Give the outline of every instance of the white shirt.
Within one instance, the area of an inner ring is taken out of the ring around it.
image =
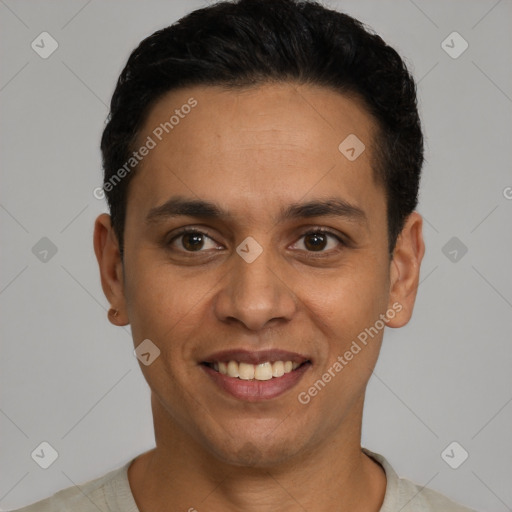
[[[130,488],[127,471],[134,458],[121,467],[109,472],[101,477],[84,483],[79,488],[75,486],[64,489],[43,500],[12,512],[98,512],[98,510],[113,512],[140,512],[137,506]],[[380,512],[475,512],[474,510],[456,503],[440,493],[421,486],[409,480],[399,477],[385,458],[381,455],[362,448],[365,453],[379,463],[383,468],[386,474],[387,482],[385,496]]]

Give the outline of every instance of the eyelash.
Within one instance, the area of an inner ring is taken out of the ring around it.
[[[346,247],[347,244],[340,236],[333,232],[324,228],[313,228],[303,233],[299,238],[300,239],[309,235],[318,234],[323,234],[328,235],[336,239],[342,247]],[[165,245],[166,247],[170,247],[173,243],[175,241],[182,236],[189,234],[200,234],[212,240],[215,240],[207,234],[208,233],[195,228],[183,228],[176,233]],[[341,249],[332,249],[328,251],[306,251],[308,256],[319,257],[332,254],[333,252],[337,252]],[[188,251],[184,250],[179,252],[184,252],[188,254],[200,253],[206,251]]]

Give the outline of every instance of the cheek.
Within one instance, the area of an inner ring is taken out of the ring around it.
[[[361,262],[346,264],[320,277],[316,274],[310,274],[304,273],[301,278],[300,296],[309,309],[320,319],[333,328],[339,335],[354,334],[353,329],[364,328],[368,322],[373,323],[386,308],[388,299],[387,273],[382,265],[369,264],[365,265]]]
[[[377,335],[373,329],[370,337],[367,330],[372,328],[386,310],[388,302],[387,289],[387,273],[383,265],[378,265],[373,261],[365,265],[361,258],[358,262],[340,267],[337,271],[320,279],[316,276],[304,276],[301,287],[301,296],[307,308],[310,320],[315,326],[320,337],[318,345],[318,373],[315,378],[329,370],[337,376],[333,380],[334,384],[330,386],[332,399],[337,400],[337,389],[353,390],[344,397],[356,395],[364,388],[378,357],[382,337],[383,329],[378,329]],[[339,363],[338,357],[343,357],[343,362]],[[333,366],[337,360],[339,364],[334,368]]]
[[[183,277],[173,270],[168,263],[155,261],[155,257],[146,256],[142,250],[140,256],[134,259],[131,266],[127,265],[127,277],[125,292],[128,313],[135,344],[146,338],[154,339],[161,348],[177,345],[167,343],[171,339],[178,340],[187,338],[187,331],[192,330],[197,323],[194,318],[201,307],[202,302],[207,299],[208,283],[204,280]]]
[[[190,375],[197,369],[193,350],[194,344],[201,332],[201,308],[208,296],[203,283],[196,279],[193,285],[187,286],[188,280],[177,276],[168,265],[155,263],[145,265],[140,260],[135,273],[136,278],[128,282],[126,289],[127,305],[132,334],[135,346],[149,338],[160,350],[158,357],[149,366],[139,365],[149,386],[163,398],[173,396],[176,403],[184,403],[191,400],[182,383],[190,381]]]

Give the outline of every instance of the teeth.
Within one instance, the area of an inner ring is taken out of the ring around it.
[[[284,369],[284,363],[281,361],[277,361],[272,364],[272,376],[275,377],[280,377],[285,374]]]
[[[243,380],[250,380],[254,379],[255,375],[255,366],[251,364],[243,363],[239,363],[238,368],[239,374],[239,378]]]
[[[238,378],[239,376],[239,366],[237,362],[235,361],[230,361],[227,366],[227,375],[234,378]]]
[[[272,379],[272,364],[269,362],[265,362],[267,363],[258,364],[255,369],[254,378],[257,380],[268,380]]]
[[[226,362],[216,362],[212,364],[213,368],[222,374],[226,375],[233,378],[239,378],[242,380],[255,380],[264,381],[280,377],[298,368],[300,364],[296,362],[288,361],[284,361],[266,362],[255,365],[241,362],[233,361]]]

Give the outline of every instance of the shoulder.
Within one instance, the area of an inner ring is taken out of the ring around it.
[[[382,466],[386,474],[387,483],[386,486],[386,491],[383,503],[379,512],[395,512],[399,510],[402,512],[437,512],[441,510],[444,512],[477,512],[450,499],[441,493],[420,485],[408,479],[399,477],[385,457],[363,447],[363,452]]]
[[[72,486],[64,489],[47,498],[22,508],[10,512],[67,512],[71,510],[75,512],[98,512],[98,510],[107,510],[129,512],[138,512],[131,493],[127,477],[127,470],[131,461],[107,473],[100,477],[81,484]]]
[[[400,509],[404,512],[433,512],[441,510],[444,512],[475,512],[475,511],[452,500],[440,493],[431,489],[421,486],[405,478],[398,478],[398,491],[400,503]]]

